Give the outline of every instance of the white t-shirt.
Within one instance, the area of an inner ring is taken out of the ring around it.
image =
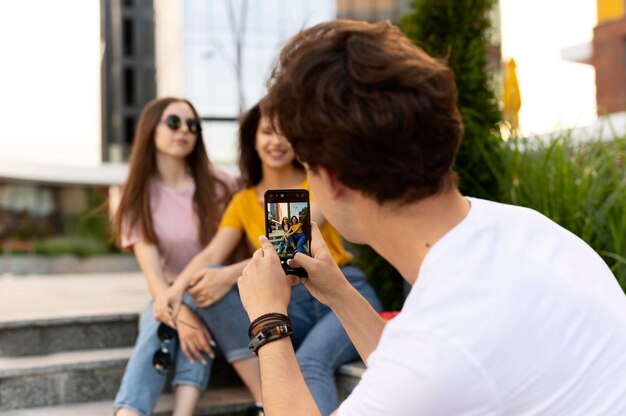
[[[339,416],[403,415],[626,415],[626,297],[602,259],[579,238],[535,211],[468,197],[472,205],[468,216],[433,246],[425,258],[416,281],[400,314],[388,323],[378,346],[368,359],[368,367],[359,384],[339,409]]]

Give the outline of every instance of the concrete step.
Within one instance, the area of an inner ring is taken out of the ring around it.
[[[123,348],[66,352],[40,356],[9,358],[0,358],[0,411],[106,400],[112,400],[117,392],[128,359],[133,348]],[[231,366],[222,358],[218,357],[213,365],[210,388],[241,386],[241,382]]]
[[[14,357],[51,354],[55,353],[91,349],[117,348],[132,346],[137,338],[138,313],[133,313],[93,316],[84,316],[48,319],[23,320],[8,322],[0,322],[0,357]]]
[[[344,400],[353,390],[359,382],[363,373],[366,368],[362,361],[356,361],[356,362],[345,364],[338,369],[336,376],[337,387],[340,401]]]
[[[7,357],[49,354],[66,351],[132,346],[136,338],[138,314],[144,309],[150,298],[143,277],[140,273],[112,273],[56,276],[0,276],[0,357]]]
[[[196,412],[196,416],[243,416],[248,406],[252,404],[252,398],[246,389],[241,387],[231,387],[210,389],[204,394],[199,403]],[[105,400],[86,403],[44,407],[29,409],[14,410],[0,413],[3,416],[112,416],[112,400]],[[166,394],[159,401],[152,416],[170,416],[174,401],[172,394]]]
[[[0,359],[0,411],[108,399],[112,399],[117,391],[125,366],[132,349],[128,348],[115,349],[78,351],[40,356]]]

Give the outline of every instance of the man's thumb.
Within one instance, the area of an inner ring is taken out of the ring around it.
[[[307,273],[311,272],[314,265],[315,260],[312,258],[304,254],[297,252],[292,259],[288,260],[288,265],[295,268],[300,267],[304,268],[307,272]]]

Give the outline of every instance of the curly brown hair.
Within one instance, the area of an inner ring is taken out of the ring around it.
[[[268,82],[268,94],[261,104],[263,113],[279,125],[282,132],[292,144],[299,159],[315,171],[319,165],[333,170],[342,183],[371,197],[380,203],[391,201],[402,203],[412,202],[459,185],[453,166],[460,142],[463,126],[457,106],[457,92],[453,72],[443,63],[436,60],[417,47],[389,22],[371,23],[343,20],[319,24],[301,32],[291,39],[282,50]]]

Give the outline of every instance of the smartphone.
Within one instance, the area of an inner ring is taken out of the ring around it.
[[[300,252],[310,256],[311,229],[309,192],[304,189],[280,189],[276,190],[267,190],[264,195],[265,217],[265,230],[266,236],[277,251],[283,268],[286,274],[292,274],[301,277],[308,277],[306,271],[302,268],[293,268],[288,265],[288,260],[294,257],[295,253]]]

